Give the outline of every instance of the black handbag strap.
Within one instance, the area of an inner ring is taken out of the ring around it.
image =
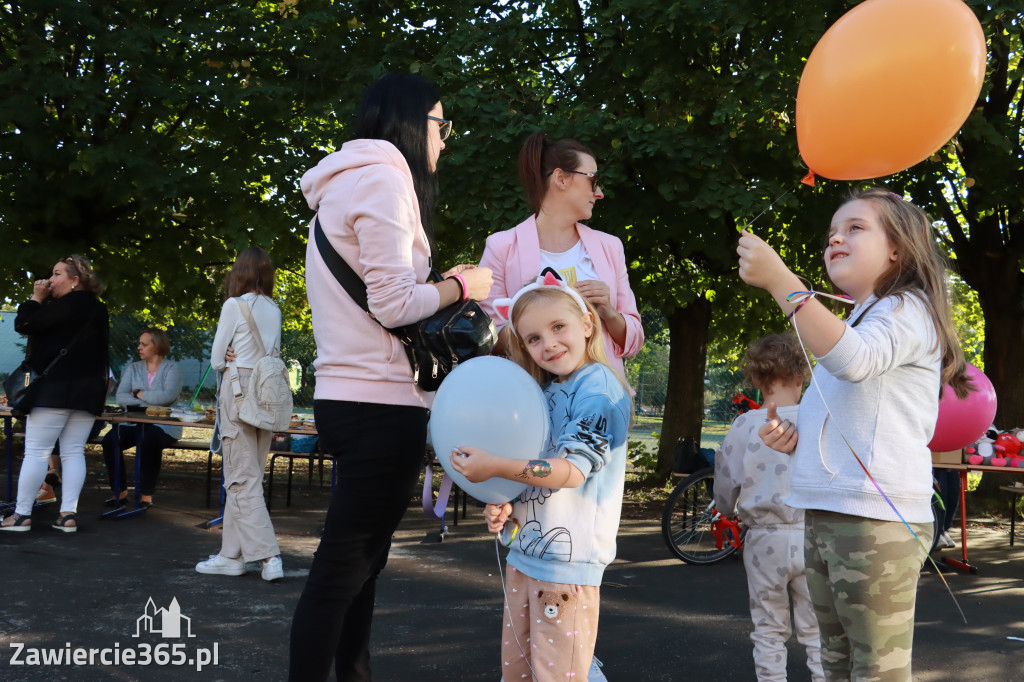
[[[375,321],[379,322],[369,309],[366,288],[365,284],[354,270],[338,253],[330,243],[323,229],[317,215],[315,219],[314,232],[314,240],[323,261],[339,283],[352,299]],[[432,281],[442,281],[436,270],[432,269],[428,279]],[[395,331],[384,327],[394,334]]]
[[[369,310],[365,284],[348,264],[332,246],[322,228],[318,216],[315,218],[314,237],[317,247],[323,261],[339,283],[348,294],[371,318],[376,319]]]
[[[90,317],[88,322],[79,331],[69,344],[60,350],[58,354],[38,376],[42,377],[46,376],[59,360],[66,356],[69,351],[84,335],[95,319],[98,312],[98,308]]]

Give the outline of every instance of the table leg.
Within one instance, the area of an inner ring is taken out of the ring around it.
[[[13,452],[12,447],[13,433],[13,416],[4,416],[4,423],[5,448],[6,460],[6,475],[7,491],[6,498],[7,502],[0,506],[0,511],[5,513],[14,509],[16,502],[13,492]]]
[[[226,492],[224,488],[224,474],[223,467],[222,465],[220,492],[220,515],[217,517],[201,524],[200,527],[208,529],[223,524],[224,510],[226,498]]]
[[[965,495],[967,488],[967,470],[960,470],[960,484],[961,482],[960,497],[961,532],[962,562],[948,557],[943,557],[943,563],[974,574],[978,573],[978,568],[968,562],[967,551],[967,531],[966,508]]]
[[[1016,506],[1017,495],[1011,493],[1010,506],[1010,517],[1011,521],[1010,538],[1010,546],[1014,546],[1015,528]]]
[[[121,424],[116,422],[112,422],[111,426],[113,433],[113,440],[112,444],[114,456],[114,467],[112,483],[112,495],[115,499],[119,497],[120,493],[120,478],[122,474],[120,464],[122,458],[120,444],[120,432]],[[116,518],[125,510],[119,506],[100,515],[100,519]]]

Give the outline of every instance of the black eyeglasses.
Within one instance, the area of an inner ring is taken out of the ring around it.
[[[427,119],[435,121],[439,123],[440,140],[445,141],[449,136],[452,129],[452,120],[440,118],[428,115]]]
[[[585,172],[573,170],[565,171],[565,172],[582,175],[587,177],[590,179],[592,186],[592,191],[596,191],[598,187],[598,178],[599,174],[597,171],[591,172]]]

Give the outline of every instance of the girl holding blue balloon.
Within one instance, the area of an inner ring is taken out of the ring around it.
[[[540,382],[548,405],[551,430],[545,453],[538,459],[508,459],[474,447],[461,447],[450,456],[453,469],[474,483],[496,477],[527,483],[529,487],[512,502],[485,506],[489,531],[502,534],[510,548],[505,588],[508,597],[501,642],[502,672],[505,680],[528,678],[544,681],[575,675],[585,677],[590,667],[596,641],[599,611],[599,589],[606,566],[614,559],[623,492],[631,402],[628,387],[607,362],[599,317],[587,301],[548,269],[533,283],[518,291],[513,298],[494,301],[496,313],[511,331],[510,357]]]
[[[819,360],[798,413],[800,438],[793,423],[779,420],[773,405],[759,433],[766,446],[791,454],[789,506],[806,510],[804,547],[808,587],[818,620],[822,643],[821,661],[827,679],[910,680],[916,587],[932,534],[930,441],[935,429],[942,384],[962,398],[972,389],[951,320],[943,263],[933,244],[931,221],[921,209],[885,189],[875,188],[854,193],[833,215],[823,256],[830,281],[856,304],[847,321],[837,317],[814,297],[770,246],[746,230],[738,241],[739,273],[744,282],[768,291],[793,323],[801,340]]]

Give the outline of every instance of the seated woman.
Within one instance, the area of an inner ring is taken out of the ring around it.
[[[166,358],[170,351],[169,339],[164,329],[146,328],[141,332],[138,349],[140,360],[125,367],[116,394],[118,404],[127,407],[169,406],[177,400],[183,385],[182,372],[175,362]],[[114,490],[114,497],[106,501],[109,506],[119,506],[127,497],[127,482],[129,475],[124,463],[123,450],[136,446],[136,456],[140,458],[140,476],[136,484],[142,506],[150,507],[161,464],[163,450],[182,436],[182,427],[146,424],[121,424],[120,429],[120,491]],[[113,428],[104,437],[102,445],[110,483],[114,487],[114,433]]]

